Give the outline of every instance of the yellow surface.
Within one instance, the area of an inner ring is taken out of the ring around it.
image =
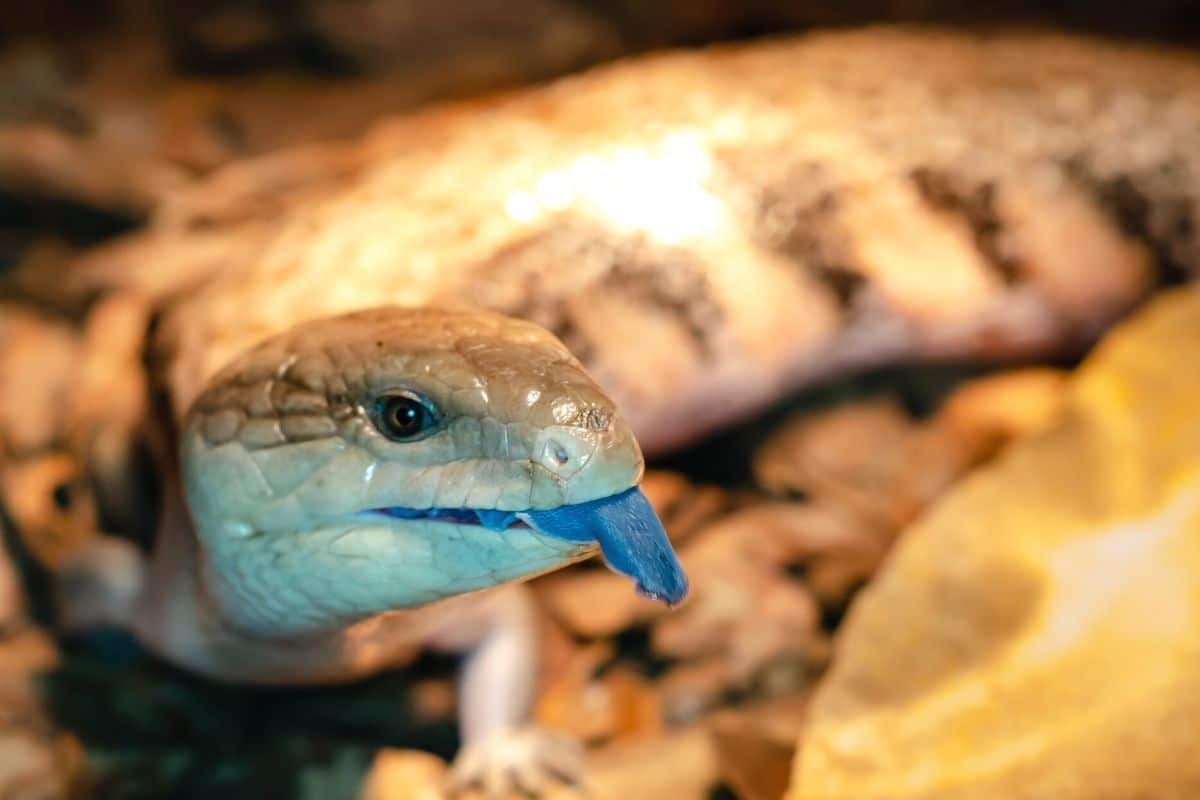
[[[1200,291],[1182,290],[1164,296],[1104,341],[1074,379],[1064,421],[1046,434],[1016,445],[994,464],[966,481],[909,531],[879,578],[858,600],[843,631],[835,666],[817,695],[795,764],[791,800],[930,798],[1094,800],[1200,798]]]

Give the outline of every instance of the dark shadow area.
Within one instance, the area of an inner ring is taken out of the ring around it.
[[[110,798],[195,797],[331,798],[352,797],[374,752],[381,746],[416,747],[449,758],[458,746],[453,718],[422,713],[414,689],[429,681],[448,681],[454,673],[454,659],[425,655],[406,670],[343,686],[283,690],[227,686],[196,678],[148,656],[127,636],[114,632],[101,632],[65,644],[62,666],[43,678],[42,687],[54,721],[79,736],[97,776],[96,796]]]
[[[919,418],[929,414],[961,382],[996,371],[996,366],[963,363],[901,367],[866,372],[824,384],[793,395],[755,416],[748,422],[709,437],[697,444],[663,458],[652,460],[647,466],[680,472],[697,481],[730,486],[746,486],[751,478],[751,460],[756,450],[786,421],[796,415],[813,413],[852,401],[883,396],[896,397],[911,414]]]

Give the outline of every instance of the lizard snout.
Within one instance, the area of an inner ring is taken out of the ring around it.
[[[532,452],[532,460],[536,471],[551,479],[563,504],[579,503],[615,495],[637,484],[645,467],[642,454],[628,426],[618,419],[602,430],[567,425],[549,426],[538,433]]]

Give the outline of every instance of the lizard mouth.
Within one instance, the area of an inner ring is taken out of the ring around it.
[[[494,531],[502,531],[512,527],[520,527],[529,528],[528,524],[519,519],[517,515],[528,512],[514,512],[489,509],[455,508],[440,508],[418,509],[397,506],[373,509],[374,513],[405,520],[421,519],[460,525],[478,525]]]
[[[639,593],[673,606],[683,601],[688,591],[687,579],[658,517],[641,491],[634,487],[610,497],[543,510],[505,511],[490,509],[450,508],[415,509],[403,507],[389,507],[373,509],[375,513],[402,520],[423,520],[461,525],[474,525],[501,532],[514,528],[532,529],[536,533],[571,542],[597,543],[609,568],[632,579]]]

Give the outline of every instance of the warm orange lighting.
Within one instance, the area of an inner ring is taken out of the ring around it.
[[[622,231],[645,233],[662,244],[676,244],[713,235],[721,226],[725,212],[720,201],[705,186],[713,165],[708,152],[693,135],[676,133],[665,136],[649,148],[618,147],[603,155],[589,154],[579,157],[564,168],[543,173],[530,187],[515,190],[506,197],[505,210],[514,221],[528,223],[543,214],[573,209],[581,214],[598,217],[609,226]]]

